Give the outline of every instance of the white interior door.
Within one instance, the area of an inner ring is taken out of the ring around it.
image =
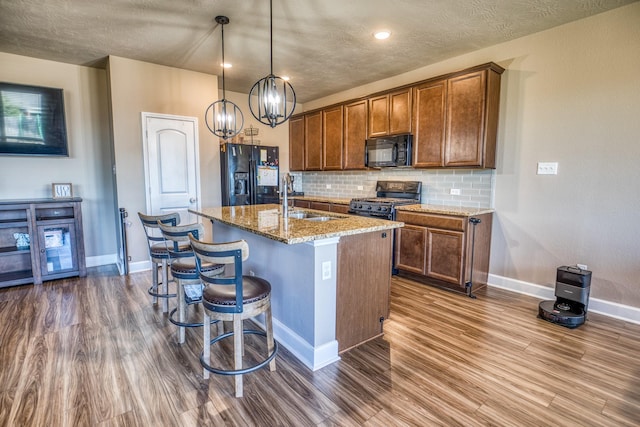
[[[188,212],[189,208],[200,208],[200,191],[199,172],[198,127],[197,118],[165,115],[150,113],[142,113],[142,122],[144,145],[145,178],[147,194],[147,214],[158,215],[173,212],[179,212],[182,224],[197,222],[196,216]]]

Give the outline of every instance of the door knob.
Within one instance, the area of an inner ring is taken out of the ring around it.
[[[196,198],[190,198],[189,201],[190,203],[194,203],[196,202]]]

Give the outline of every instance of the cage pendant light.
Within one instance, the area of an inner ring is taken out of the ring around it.
[[[244,122],[244,117],[239,107],[232,102],[226,99],[225,80],[224,43],[224,25],[230,22],[228,17],[224,16],[216,16],[215,21],[222,26],[222,32],[221,36],[222,42],[222,99],[210,104],[205,113],[205,121],[208,128],[213,134],[226,140],[238,134],[242,129]]]
[[[280,77],[274,75],[273,70],[273,29],[272,6],[272,0],[270,1],[270,74],[256,82],[251,89],[249,95],[249,107],[252,114],[258,121],[273,128],[278,125],[283,123],[289,119],[295,109],[296,99],[295,92],[291,84]]]

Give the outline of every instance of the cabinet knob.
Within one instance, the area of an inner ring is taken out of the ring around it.
[[[40,249],[40,253],[44,254],[46,251],[45,249]]]
[[[189,201],[190,203],[194,203],[196,202],[196,198],[190,198]]]

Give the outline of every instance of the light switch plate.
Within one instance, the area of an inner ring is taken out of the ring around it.
[[[461,195],[461,189],[453,188],[451,188],[450,191],[450,195]]]
[[[540,175],[557,175],[558,171],[558,163],[556,162],[538,162],[537,165],[537,174]]]

